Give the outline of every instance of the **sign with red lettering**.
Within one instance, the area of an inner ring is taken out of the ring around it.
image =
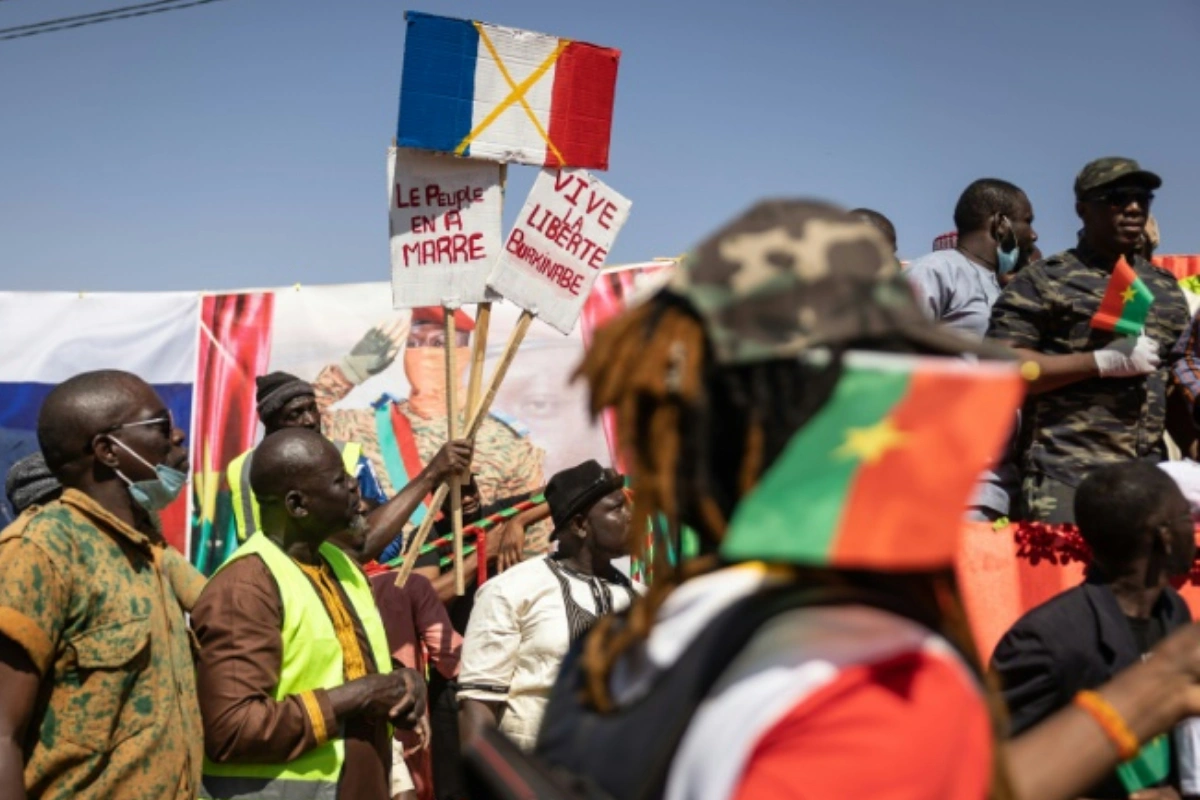
[[[487,273],[501,251],[501,221],[502,199],[499,164],[451,157],[402,148],[388,150],[389,218],[393,296],[393,306],[399,308],[445,305],[453,307],[493,299],[486,286]]]
[[[631,202],[583,169],[544,169],[539,175],[487,281],[488,286],[564,334],[569,334],[576,324],[588,295],[621,228],[627,219]]]

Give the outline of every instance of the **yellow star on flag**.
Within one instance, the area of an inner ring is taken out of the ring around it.
[[[870,465],[878,461],[889,451],[901,446],[908,436],[896,428],[891,418],[886,418],[872,426],[864,428],[847,428],[845,441],[834,453],[840,458],[856,458]]]
[[[1135,299],[1137,294],[1134,288],[1130,285],[1121,295],[1123,303],[1128,303]]]

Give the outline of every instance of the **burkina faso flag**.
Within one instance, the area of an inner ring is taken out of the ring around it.
[[[1100,307],[1091,320],[1091,328],[1110,331],[1127,336],[1137,336],[1142,333],[1151,306],[1154,301],[1153,293],[1137,275],[1125,258],[1121,257],[1115,265],[1105,291]]]
[[[737,507],[721,547],[722,556],[735,561],[755,560],[834,567],[891,570],[939,568],[953,563],[966,506],[981,472],[994,461],[1010,434],[1025,388],[1015,363],[974,364],[952,358],[925,358],[853,352],[846,355],[843,375],[825,406],[796,433],[756,487]]]

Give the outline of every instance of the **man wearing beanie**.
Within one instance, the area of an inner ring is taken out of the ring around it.
[[[313,384],[327,435],[337,439],[360,442],[385,494],[394,494],[415,478],[446,439],[445,312],[441,307],[415,308],[407,329],[400,322],[370,330],[341,362],[324,367]],[[485,514],[523,500],[544,485],[543,451],[531,442],[526,429],[492,411],[482,424],[474,442],[473,469]],[[332,407],[358,385],[388,368],[400,353],[410,389],[408,398],[401,399],[384,393],[366,409],[336,409]],[[470,364],[470,338],[475,322],[459,309],[453,313],[459,369],[457,398],[462,405],[466,398],[465,376]],[[530,554],[544,553],[548,547],[549,526],[532,527],[523,549]],[[467,411],[461,408],[459,431],[465,428]],[[412,519],[415,525],[423,514],[422,510]]]
[[[402,534],[403,527],[425,496],[450,475],[466,468],[470,461],[470,444],[462,441],[442,445],[435,456],[411,483],[389,500],[380,488],[371,463],[359,442],[334,440],[347,472],[356,478],[361,496],[372,507],[366,518],[366,529],[355,536],[355,541],[342,543],[362,562],[374,558],[393,540]],[[285,428],[302,428],[321,433],[322,418],[312,385],[289,373],[274,372],[256,379],[256,409],[265,429],[264,438]],[[231,492],[239,541],[245,541],[247,535],[259,529],[260,520],[258,504],[249,483],[254,448],[231,460],[226,472]]]
[[[264,437],[282,428],[299,427],[319,431],[321,426],[312,385],[286,372],[278,371],[256,378],[256,412],[265,429]],[[249,477],[253,447],[232,460],[225,471],[230,487],[238,540],[243,541],[260,526],[258,508],[249,485]],[[360,494],[365,498],[380,504],[384,501],[367,461],[361,460],[362,448],[355,442],[335,442],[349,474],[353,474],[359,482]]]

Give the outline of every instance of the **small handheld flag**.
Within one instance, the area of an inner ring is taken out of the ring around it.
[[[1127,336],[1137,336],[1142,333],[1150,308],[1154,301],[1154,295],[1122,256],[1114,267],[1100,306],[1091,321],[1091,328],[1110,331]]]
[[[828,403],[794,436],[757,486],[737,507],[720,548],[722,556],[733,561],[757,560],[831,567],[894,570],[931,569],[953,564],[967,502],[978,475],[996,456],[1010,432],[1025,388],[1015,364],[992,363],[973,365],[958,360],[850,352],[845,357],[844,372]]]

